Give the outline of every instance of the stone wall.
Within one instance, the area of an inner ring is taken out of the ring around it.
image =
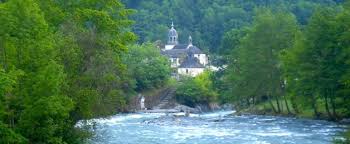
[[[204,68],[178,68],[178,74],[182,75],[186,75],[194,77],[204,72]]]

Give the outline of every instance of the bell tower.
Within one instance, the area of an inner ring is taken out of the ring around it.
[[[178,44],[178,35],[176,30],[175,30],[173,22],[172,21],[171,28],[168,33],[168,41],[166,47],[165,45],[165,50],[169,50],[173,48],[174,46]]]

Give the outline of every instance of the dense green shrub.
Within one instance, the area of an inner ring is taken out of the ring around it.
[[[193,78],[191,77],[184,77],[181,81],[177,87],[176,96],[176,100],[180,103],[191,107],[195,107],[195,105],[200,104],[208,104],[212,102],[216,102],[217,100],[218,95],[216,91],[213,86],[212,77],[212,73],[208,71],[205,72]]]
[[[142,45],[133,45],[129,47],[128,52],[123,58],[123,62],[127,65],[128,72],[135,81],[136,85],[136,90],[139,91],[155,88],[158,88],[164,85],[170,77],[171,69],[167,58],[160,54],[160,49],[154,45],[150,43],[146,43]]]

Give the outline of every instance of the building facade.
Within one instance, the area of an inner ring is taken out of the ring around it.
[[[168,38],[167,43],[161,51],[162,54],[168,57],[171,64],[170,64],[173,69],[173,75],[185,75],[194,77],[202,73],[208,65],[209,63],[208,57],[202,50],[197,47],[193,45],[191,36],[189,36],[188,40],[188,44],[179,44],[178,39],[178,34],[175,28],[173,22],[168,33]]]

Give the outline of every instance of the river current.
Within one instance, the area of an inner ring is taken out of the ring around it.
[[[97,119],[88,121],[95,124],[93,131],[95,136],[90,139],[88,143],[95,144],[330,144],[335,139],[341,138],[338,133],[344,131],[345,126],[330,122],[318,120],[311,120],[281,117],[249,115],[238,116],[230,115],[235,111],[222,111],[218,112],[210,113],[200,115],[192,114],[188,117],[183,117],[181,112],[176,115],[160,113],[148,113],[126,114],[116,115],[106,119]]]

